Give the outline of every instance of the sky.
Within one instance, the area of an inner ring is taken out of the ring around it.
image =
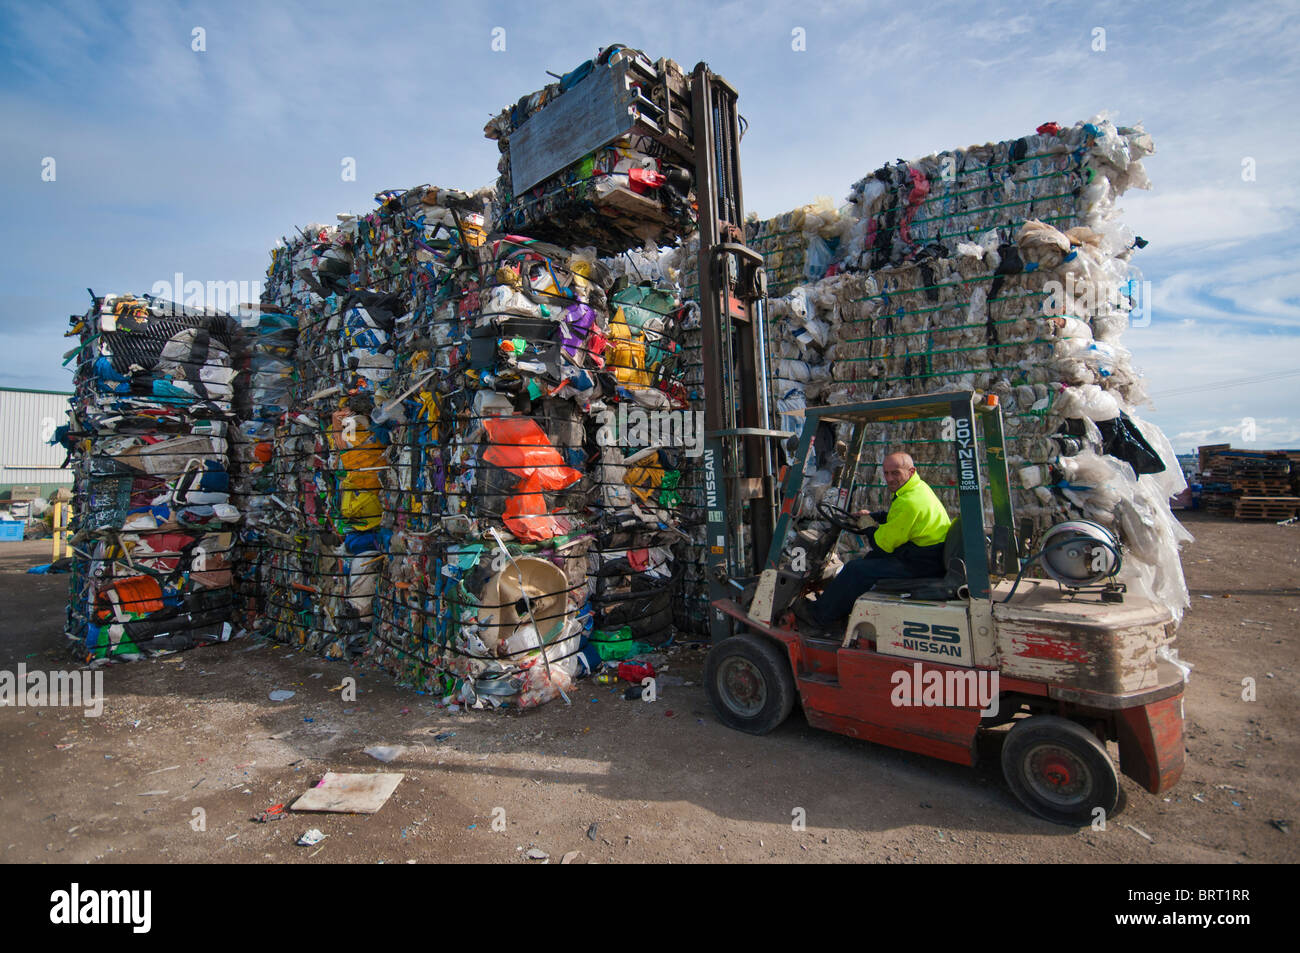
[[[616,42],[675,59],[686,71],[702,60],[736,87],[749,128],[741,148],[746,208],[765,219],[825,195],[842,204],[852,183],[886,162],[1025,135],[1045,121],[1072,124],[1106,110],[1120,126],[1143,122],[1158,150],[1144,162],[1154,188],[1122,197],[1123,220],[1151,244],[1134,257],[1151,289],[1151,321],[1123,338],[1153,400],[1138,413],[1160,425],[1181,453],[1207,442],[1246,447],[1300,447],[1300,164],[1300,19],[1288,2],[1158,4],[1045,2],[1031,6],[965,3],[635,3],[372,2],[41,4],[0,2],[0,205],[9,213],[0,265],[0,386],[69,390],[71,373],[61,366],[68,315],[85,311],[88,292],[148,292],[160,281],[259,282],[272,244],[298,226],[372,209],[374,192],[428,183],[467,190],[494,183],[498,153],[481,128],[497,111]]]

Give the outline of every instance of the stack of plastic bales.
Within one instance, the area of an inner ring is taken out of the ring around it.
[[[793,430],[802,406],[970,388],[998,395],[1004,410],[1017,516],[1032,518],[1037,530],[1064,519],[1086,517],[1114,529],[1126,546],[1125,576],[1141,591],[1177,608],[1188,601],[1176,549],[1187,537],[1170,512],[1167,500],[1186,486],[1171,447],[1159,429],[1133,414],[1144,398],[1141,381],[1119,339],[1131,318],[1144,318],[1139,279],[1128,258],[1143,242],[1119,222],[1114,199],[1127,188],[1148,186],[1140,159],[1154,150],[1142,128],[1119,128],[1100,118],[1063,129],[1051,124],[1022,139],[888,166],[854,185],[853,200],[859,214],[842,257],[855,270],[804,286],[769,304],[774,402],[783,424]],[[922,474],[952,504],[951,451],[932,422],[885,426],[867,435],[856,507],[879,509],[886,495],[877,465],[891,449],[908,451]],[[812,502],[828,481],[834,441],[823,441],[807,492]]]
[[[586,332],[592,318],[576,294],[594,265],[594,257],[575,264],[557,250],[516,238],[484,244],[481,235],[457,227],[449,231],[439,281],[425,291],[405,333],[416,346],[402,349],[403,404],[390,410],[395,418],[393,521],[393,558],[384,579],[376,650],[382,663],[402,680],[442,695],[453,704],[535,704],[567,689],[578,665],[579,611],[586,601],[586,491],[582,484],[583,430],[576,410],[558,391],[592,391],[594,379],[562,361],[553,333],[564,323],[576,334]]]
[[[258,628],[265,613],[263,586],[264,561],[269,551],[266,530],[284,523],[282,510],[275,500],[275,437],[277,428],[284,425],[291,402],[296,370],[297,317],[292,314],[263,310],[243,322],[248,355],[246,373],[240,376],[237,395],[246,397],[238,428],[232,435],[232,455],[238,463],[234,477],[234,499],[244,516],[235,548],[235,620],[244,627]],[[280,248],[270,270],[272,274],[286,271],[289,265],[287,249]]]
[[[637,50],[613,45],[554,82],[506,109],[485,126],[485,135],[497,141],[500,151],[496,228],[571,247],[592,246],[605,256],[647,243],[670,244],[694,228],[692,168],[670,145],[689,136],[690,104],[686,78],[674,61],[662,59],[653,64]]]
[[[73,453],[76,469],[73,540],[75,554],[66,632],[89,662],[130,659],[230,638],[232,540],[241,514],[231,502],[227,434],[235,426],[233,357],[239,342],[239,326],[227,315],[197,311],[146,298],[113,295],[97,298],[84,316],[74,317],[69,335],[78,337],[75,391],[65,443]]]
[[[373,416],[390,430],[390,480],[384,498],[384,528],[391,535],[389,558],[378,584],[373,658],[402,682],[431,690],[448,668],[444,661],[450,609],[440,610],[440,601],[451,584],[451,573],[444,561],[449,544],[464,527],[459,501],[447,493],[447,445],[458,422],[452,411],[471,352],[469,325],[463,318],[476,308],[481,266],[476,250],[483,242],[491,195],[486,189],[472,194],[422,187],[395,197],[407,209],[404,217],[415,266],[408,276],[412,305],[395,327],[395,366],[386,401]]]
[[[661,254],[645,252],[606,263],[613,280],[608,293],[609,330],[613,349],[606,364],[613,390],[596,416],[598,458],[595,465],[597,539],[592,561],[594,626],[601,658],[618,659],[666,642],[681,619],[680,604],[690,540],[689,526],[701,517],[682,493],[702,457],[704,437],[703,403],[688,387],[691,356],[685,349],[687,339],[698,327],[698,307],[684,306]]]
[[[699,451],[704,435],[696,432],[694,452],[678,453],[674,462],[680,476],[674,489],[676,497],[672,524],[677,533],[672,547],[674,558],[674,579],[672,606],[675,635],[680,638],[707,634],[707,585],[704,536],[706,525],[702,457]],[[695,282],[699,240],[692,238],[671,248],[631,251],[608,261],[612,273],[617,276],[625,274],[639,282],[651,281],[660,288],[673,290],[684,309],[677,325],[677,358],[675,370],[694,420],[702,427],[704,408],[702,342],[699,306],[694,300],[682,300],[686,282]],[[691,296],[697,291],[697,285],[690,288]]]
[[[746,225],[746,241],[749,246],[763,255],[770,297],[780,297],[802,284],[819,280],[841,267],[849,232],[856,220],[852,214],[845,215],[835,208],[829,198],[821,197],[814,203],[764,221],[752,220]]]
[[[393,408],[394,505],[391,556],[381,595],[376,653],[399,678],[435,692],[449,704],[529,707],[568,691],[574,677],[598,664],[647,650],[671,637],[676,447],[649,443],[647,411],[686,407],[677,385],[675,329],[683,311],[672,291],[614,278],[592,249],[570,250],[512,235],[485,242],[453,235],[441,270],[446,279],[420,296],[399,365],[401,408]]]
[[[861,270],[878,269],[908,261],[955,256],[962,242],[1009,244],[1023,223],[1034,219],[1062,230],[1085,223],[1106,236],[1111,251],[1120,255],[1132,242],[1132,235],[1115,222],[1114,199],[1130,188],[1150,188],[1141,160],[1155,149],[1143,128],[1117,128],[1108,119],[1098,118],[1063,129],[1053,122],[1020,139],[944,152],[917,160],[885,166],[853,185],[850,197],[856,219],[843,257]]]
[[[381,529],[387,431],[369,420],[393,371],[392,336],[397,320],[406,312],[405,267],[393,264],[400,253],[401,211],[386,200],[378,211],[333,227],[311,226],[301,238],[278,250],[269,270],[268,304],[297,320],[296,379],[284,423],[276,429],[270,478],[277,491],[269,496],[281,514],[263,524],[266,627],[274,637],[340,660],[362,654],[369,646],[375,586],[382,563],[386,535]],[[291,264],[282,269],[281,256]]]

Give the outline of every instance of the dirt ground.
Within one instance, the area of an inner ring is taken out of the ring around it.
[[[448,713],[382,675],[250,639],[105,671],[105,712],[94,719],[73,708],[0,708],[0,857],[9,862],[506,862],[539,863],[579,851],[575,862],[1295,863],[1300,751],[1297,633],[1300,628],[1300,528],[1193,517],[1186,522],[1197,540],[1183,552],[1192,604],[1179,631],[1180,654],[1195,665],[1186,695],[1188,765],[1169,796],[1153,797],[1123,778],[1128,805],[1103,831],[1059,828],[1024,810],[1000,779],[998,731],[981,743],[982,763],[973,770],[811,729],[798,711],[770,736],[754,737],[730,731],[715,721],[699,681],[704,651],[683,646],[670,654],[668,674],[686,683],[664,687],[657,702],[624,701],[618,691],[585,680],[568,706],[558,701],[527,713]],[[61,628],[67,577],[24,574],[27,566],[48,560],[48,542],[0,544],[0,670],[68,668]],[[251,819],[273,804],[290,802],[327,772],[401,771],[405,776],[391,800],[375,815],[293,815],[263,824]],[[369,745],[406,745],[400,759],[385,766],[361,751]],[[351,703],[330,691],[347,674],[356,675],[361,694]],[[328,835],[311,848],[294,843],[310,827]],[[1256,701],[1242,700],[1245,678],[1254,678]],[[275,688],[297,693],[285,703],[268,700]],[[807,829],[792,829],[799,808]]]

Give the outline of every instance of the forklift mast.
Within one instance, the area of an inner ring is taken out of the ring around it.
[[[773,437],[794,436],[770,430],[767,354],[763,318],[766,278],[762,256],[744,244],[744,210],[738,150],[742,121],[737,111],[737,90],[701,62],[688,77],[671,61],[633,57],[614,64],[599,64],[583,82],[521,127],[510,147],[514,183],[535,183],[604,142],[623,135],[648,136],[694,169],[698,219],[698,296],[701,315],[705,437],[704,446],[706,565],[710,603],[730,597],[758,575],[771,542],[776,519]],[[731,634],[731,620],[714,608],[709,614],[709,634],[714,642]]]
[[[710,602],[731,597],[759,572],[773,537],[776,514],[776,487],[772,439],[792,436],[770,428],[766,339],[762,303],[767,291],[762,255],[744,245],[744,211],[738,147],[741,133],[736,90],[701,62],[693,71],[691,80],[699,231],[699,298],[702,326],[703,389],[706,403],[704,457],[706,521],[706,566]],[[715,608],[709,615],[710,638],[715,642],[730,635],[733,621]]]

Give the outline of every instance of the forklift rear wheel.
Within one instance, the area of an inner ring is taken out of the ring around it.
[[[1099,807],[1107,818],[1117,812],[1121,790],[1115,766],[1103,743],[1082,725],[1057,716],[1037,715],[1017,722],[1008,735],[1001,754],[1003,773],[1013,792],[1031,811],[1054,823],[1073,826],[1082,826],[1094,822]]]
[[[766,734],[786,720],[795,705],[795,687],[789,661],[774,644],[751,634],[745,633],[722,641],[712,649],[706,659],[705,674],[706,689],[710,702],[722,723],[731,728],[753,734]]]

